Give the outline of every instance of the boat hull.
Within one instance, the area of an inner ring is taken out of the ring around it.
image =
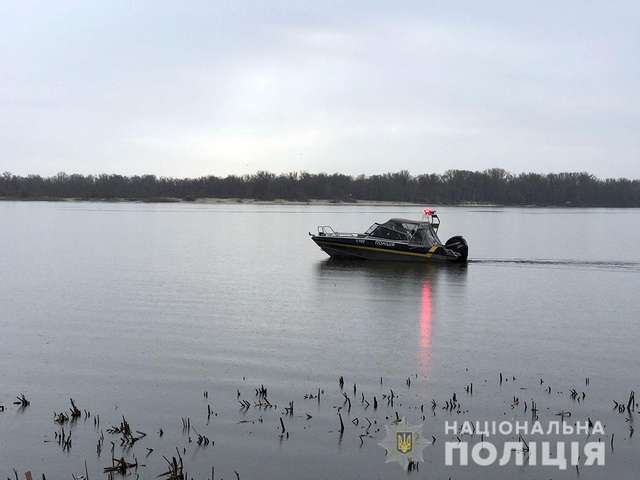
[[[467,260],[440,245],[429,247],[375,239],[367,237],[346,237],[313,235],[312,240],[328,255],[335,258],[341,258],[386,261],[421,262],[462,262]]]

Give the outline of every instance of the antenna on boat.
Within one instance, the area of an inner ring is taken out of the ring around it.
[[[431,225],[435,232],[438,230],[440,222],[435,209],[429,208],[424,208],[423,211],[423,218],[422,216],[423,221],[427,222]]]

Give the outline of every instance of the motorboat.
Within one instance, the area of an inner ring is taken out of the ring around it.
[[[462,236],[453,236],[443,244],[437,234],[440,222],[435,210],[425,209],[421,220],[413,220],[401,218],[392,218],[383,223],[375,223],[363,233],[345,233],[337,232],[329,225],[318,226],[318,234],[309,233],[313,241],[326,253],[331,257],[357,259],[423,262],[437,261],[454,262],[466,262],[468,257],[468,244]]]

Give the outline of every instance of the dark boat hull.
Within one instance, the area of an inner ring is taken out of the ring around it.
[[[441,245],[436,245],[428,247],[375,239],[368,237],[348,237],[313,235],[312,239],[321,249],[331,257],[341,258],[387,261],[422,262],[465,262],[466,258],[453,252]]]

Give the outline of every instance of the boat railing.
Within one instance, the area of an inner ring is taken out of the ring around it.
[[[328,225],[322,225],[317,227],[319,236],[334,236],[337,234],[336,233],[332,227]]]
[[[337,236],[346,237],[344,236],[351,237],[358,237],[360,234],[353,233],[336,232],[331,226],[327,225],[318,226],[318,236],[327,236],[332,237]]]

